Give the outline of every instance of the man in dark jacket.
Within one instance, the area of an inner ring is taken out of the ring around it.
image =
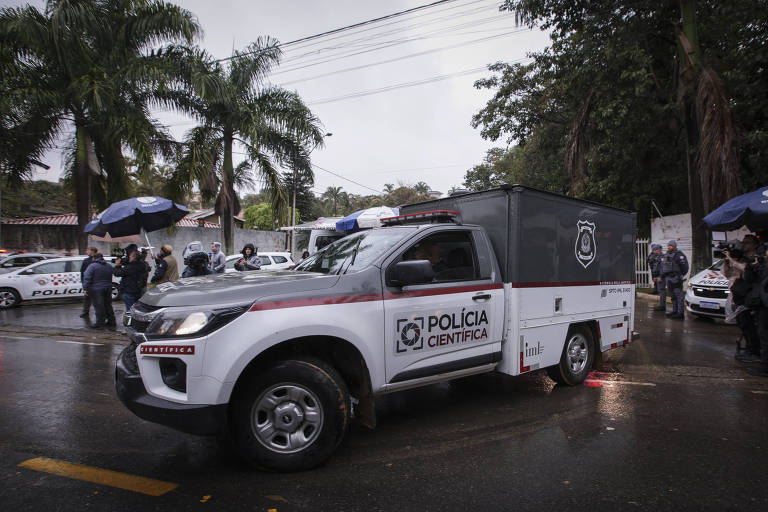
[[[115,262],[115,267],[112,272],[116,276],[121,277],[119,288],[127,312],[139,298],[146,287],[146,282],[148,274],[148,265],[141,259],[137,249],[134,245],[132,250],[126,249],[128,259],[127,263],[122,261],[122,258],[118,258]]]
[[[667,248],[667,252],[663,257],[661,261],[661,274],[672,300],[673,311],[666,314],[670,318],[684,320],[684,301],[683,284],[684,276],[688,273],[689,265],[685,254],[677,249],[677,241],[673,239],[668,242]]]
[[[666,289],[661,276],[662,246],[659,244],[652,244],[651,247],[652,251],[647,258],[647,264],[651,273],[652,281],[654,285],[654,293],[659,295],[660,303],[653,309],[656,311],[666,311]]]
[[[84,280],[84,276],[85,272],[88,267],[93,261],[93,257],[98,251],[98,249],[94,247],[89,247],[86,251],[87,257],[82,261],[80,270],[81,286],[82,284],[85,291]],[[89,314],[91,305],[91,298],[86,292],[84,295],[83,307],[82,312],[80,316],[82,318],[89,318]]]
[[[756,289],[760,298],[760,303],[757,307],[758,333],[760,345],[760,357],[759,364],[755,367],[747,368],[747,372],[755,376],[768,378],[768,264],[765,253],[765,246],[762,246],[758,251],[759,256],[753,257],[752,261],[746,266],[744,274],[744,279],[752,284]]]
[[[97,328],[101,328],[105,326],[115,326],[116,322],[111,300],[112,288],[112,268],[103,258],[101,253],[96,252],[93,257],[93,261],[88,266],[84,274],[83,281],[83,285],[86,292],[90,297],[94,308],[96,320],[90,327]]]

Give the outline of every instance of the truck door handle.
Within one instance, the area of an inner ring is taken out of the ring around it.
[[[477,294],[472,297],[472,300],[476,301],[485,300],[490,300],[492,296],[490,295],[492,294]]]

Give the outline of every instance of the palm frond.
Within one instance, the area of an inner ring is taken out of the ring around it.
[[[700,126],[700,139],[697,158],[704,197],[704,207],[707,212],[742,192],[739,171],[739,160],[737,150],[737,131],[733,121],[725,87],[721,79],[713,69],[704,66],[699,77],[696,99],[696,108]]]
[[[593,91],[590,91],[581,107],[573,124],[569,137],[566,154],[566,167],[571,185],[571,191],[576,194],[582,189],[584,181],[586,177],[586,166],[587,132],[589,115],[592,104]]]

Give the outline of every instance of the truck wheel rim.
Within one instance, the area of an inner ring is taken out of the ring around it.
[[[252,410],[251,423],[252,430],[259,442],[270,450],[281,453],[294,453],[305,449],[315,442],[320,434],[323,422],[323,412],[321,404],[316,395],[311,391],[303,386],[291,383],[281,383],[273,386],[264,391],[255,403]]]
[[[5,292],[0,292],[0,305],[4,307],[7,307],[12,305],[15,303],[15,299],[14,295],[10,292],[4,291]]]
[[[585,367],[587,363],[589,349],[586,337],[581,334],[574,334],[569,340],[567,347],[567,354],[569,366],[572,372],[575,374],[581,373]]]

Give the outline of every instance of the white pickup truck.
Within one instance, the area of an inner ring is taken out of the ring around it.
[[[337,241],[303,261],[294,271],[250,272],[193,278],[160,285],[145,294],[126,317],[131,343],[117,359],[116,388],[121,401],[139,417],[191,433],[223,436],[252,466],[283,470],[309,469],[325,462],[344,437],[351,417],[350,403],[356,403],[356,418],[369,427],[375,426],[375,396],[484,372],[516,375],[544,368],[559,384],[581,384],[606,350],[630,343],[633,330],[635,213],[518,186],[506,187],[407,206],[383,228],[358,232]]]

